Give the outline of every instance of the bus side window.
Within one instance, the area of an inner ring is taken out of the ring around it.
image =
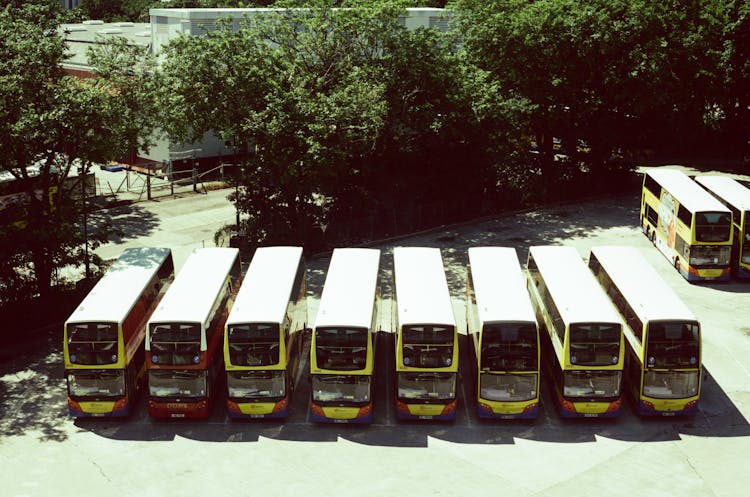
[[[659,216],[656,210],[652,209],[647,203],[646,208],[646,216],[648,220],[652,225],[657,226],[659,221]]]
[[[645,176],[644,187],[654,195],[657,199],[660,198],[661,191],[661,187],[650,175],[646,174]]]
[[[679,204],[678,211],[678,219],[688,228],[692,226],[692,214],[683,206]]]

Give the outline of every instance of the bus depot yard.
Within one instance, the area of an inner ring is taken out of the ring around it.
[[[529,246],[567,244],[587,260],[592,247],[603,245],[634,246],[690,309],[701,325],[703,376],[699,411],[693,416],[658,418],[638,417],[627,403],[618,418],[565,420],[556,412],[549,382],[542,380],[540,416],[534,421],[485,421],[477,418],[468,368],[470,343],[464,335],[459,341],[459,374],[456,419],[452,422],[396,421],[391,373],[375,376],[371,425],[312,424],[307,416],[312,387],[308,380],[310,335],[306,334],[288,417],[282,421],[233,421],[227,417],[221,396],[206,420],[166,422],[150,420],[142,394],[129,418],[117,421],[68,418],[60,328],[37,350],[1,364],[2,417],[0,423],[3,495],[86,495],[115,491],[124,495],[174,495],[185,490],[260,495],[287,495],[293,491],[332,495],[372,495],[439,494],[447,491],[483,495],[701,495],[742,496],[748,492],[747,453],[750,449],[750,330],[746,308],[750,283],[737,280],[689,284],[639,229],[639,194],[628,194],[481,221],[379,245],[383,315],[389,317],[394,246],[440,247],[458,328],[465,327],[465,300],[468,248],[491,245],[515,247],[520,259],[525,262]],[[126,247],[169,246],[170,213],[187,197],[148,207],[154,228],[100,249],[102,254],[117,255]],[[309,318],[313,323],[330,259],[324,257],[307,259]],[[377,371],[395,371],[394,336],[379,332],[374,360]],[[175,266],[178,271],[194,241],[175,251]],[[225,214],[230,220],[234,212],[227,202]],[[186,235],[186,218],[177,222]]]

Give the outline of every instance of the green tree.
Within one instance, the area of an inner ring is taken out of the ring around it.
[[[2,169],[10,174],[25,187],[28,199],[17,222],[4,224],[0,229],[2,260],[13,261],[13,266],[3,266],[3,281],[22,281],[30,293],[44,295],[50,291],[55,271],[69,264],[80,265],[83,261],[85,247],[80,214],[81,202],[77,198],[81,184],[70,187],[66,179],[71,171],[77,169],[85,175],[93,163],[113,160],[132,147],[148,143],[139,137],[150,135],[148,116],[155,116],[149,111],[146,84],[132,74],[135,62],[125,64],[131,73],[127,82],[111,68],[104,68],[100,78],[80,80],[66,74],[59,65],[65,58],[64,40],[58,36],[51,19],[29,21],[37,10],[33,7],[0,10],[0,31],[7,34],[0,41],[4,56],[0,62],[0,142],[5,153]],[[89,228],[88,240],[92,247],[105,239],[111,227],[105,224]],[[36,163],[38,174],[31,176],[28,166]],[[20,294],[10,292],[1,298],[20,298]],[[123,52],[123,48],[113,47],[109,55]]]
[[[386,108],[383,99],[383,88],[372,71],[374,59],[380,56],[382,34],[396,25],[396,16],[385,9],[333,10],[328,2],[320,2],[317,8],[271,13],[263,17],[244,20],[240,30],[225,29],[202,37],[187,37],[176,40],[168,49],[163,71],[166,107],[174,112],[169,119],[169,130],[175,140],[194,140],[210,129],[252,151],[244,168],[246,185],[238,200],[240,209],[248,215],[247,228],[252,240],[259,242],[304,241],[319,231],[315,226],[326,224],[325,213],[342,183],[357,173],[363,158],[373,147],[382,129]]]
[[[676,150],[705,137],[708,130],[705,125],[718,97],[717,88],[722,87],[716,77],[721,22],[717,21],[716,2],[702,1],[685,2],[603,1],[542,0],[534,2],[515,0],[487,2],[460,0],[455,5],[465,32],[465,47],[472,61],[492,74],[501,88],[527,98],[532,105],[530,127],[526,132],[535,136],[539,144],[539,163],[544,171],[560,170],[552,137],[560,137],[575,166],[581,161],[596,170],[607,163],[613,148],[623,146],[635,149],[650,146]],[[581,155],[577,147],[577,139],[587,140],[591,151]]]

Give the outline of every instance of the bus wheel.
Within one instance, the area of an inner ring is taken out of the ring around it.
[[[680,269],[679,256],[674,259],[674,266],[675,268],[679,273]]]

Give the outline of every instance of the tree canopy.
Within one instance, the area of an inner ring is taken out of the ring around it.
[[[66,57],[64,40],[56,33],[57,18],[44,5],[7,6],[0,11],[0,30],[5,34],[0,41],[0,49],[4,55],[0,62],[0,141],[4,153],[1,169],[9,178],[5,185],[20,185],[21,190],[11,197],[16,204],[15,219],[4,219],[0,231],[0,249],[1,271],[0,301],[49,292],[56,268],[82,264],[85,251],[85,240],[80,219],[81,203],[79,199],[80,183],[65,181],[71,172],[77,172],[82,179],[93,163],[107,162],[123,155],[132,148],[149,144],[142,137],[149,136],[155,114],[149,110],[147,79],[136,73],[139,63],[121,41],[102,46],[108,54],[91,57],[95,63],[103,62],[99,78],[80,80],[66,74],[60,65]],[[110,228],[106,223],[88,232],[88,242],[94,247],[106,238]],[[117,53],[127,72],[117,71],[113,65],[118,59]],[[39,12],[50,12],[52,17],[39,17]]]

